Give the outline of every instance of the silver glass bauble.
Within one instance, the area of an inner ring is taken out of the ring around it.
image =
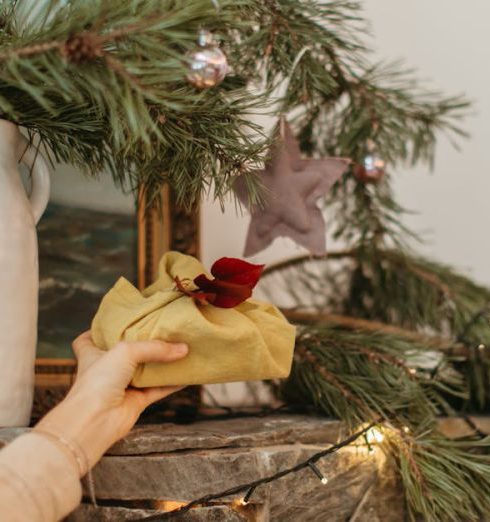
[[[226,55],[223,52],[216,44],[210,32],[202,30],[197,41],[200,48],[192,52],[188,56],[188,63],[189,71],[187,75],[187,80],[196,87],[201,89],[213,87],[219,84],[225,77],[228,71],[228,63]]]

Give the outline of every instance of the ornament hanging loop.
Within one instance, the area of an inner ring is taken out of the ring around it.
[[[216,46],[216,43],[213,34],[208,30],[201,28],[199,31],[197,42],[199,47],[205,48],[208,47],[212,47]]]
[[[285,117],[285,112],[286,96],[288,91],[294,74],[296,69],[306,52],[310,50],[310,46],[304,46],[297,55],[291,67],[291,71],[286,79],[282,88],[282,91],[278,97],[282,102],[282,107],[280,111],[281,117]]]

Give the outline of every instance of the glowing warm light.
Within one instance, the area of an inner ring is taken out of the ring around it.
[[[366,440],[368,444],[374,444],[378,443],[378,444],[383,442],[385,437],[381,430],[375,427],[373,427],[366,432]]]
[[[155,504],[155,509],[166,512],[175,510],[187,504],[186,502],[174,501],[156,501]]]
[[[417,370],[415,368],[411,368],[408,370],[411,375],[415,375],[417,372]]]
[[[321,483],[324,485],[328,484],[328,479],[325,477],[324,477],[321,479]]]
[[[248,504],[250,499],[252,496],[256,488],[256,486],[252,486],[248,491],[244,497],[239,501],[239,505],[244,506]]]
[[[231,502],[231,506],[233,510],[234,509],[248,506],[249,505],[249,501],[244,497],[238,499],[236,499]]]
[[[405,426],[401,429],[403,429],[403,432],[408,434],[410,432],[410,428],[407,426]]]

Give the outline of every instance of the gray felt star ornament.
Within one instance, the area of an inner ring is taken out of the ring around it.
[[[280,122],[278,135],[271,151],[271,155],[263,170],[257,172],[264,188],[264,200],[261,206],[250,207],[246,187],[242,179],[238,178],[234,186],[235,192],[242,203],[249,208],[252,216],[245,245],[244,256],[251,256],[263,250],[278,237],[288,237],[307,249],[314,255],[326,254],[326,227],[323,215],[317,205],[320,198],[326,195],[347,170],[351,162],[344,158],[302,159],[298,142],[292,132],[286,120]]]

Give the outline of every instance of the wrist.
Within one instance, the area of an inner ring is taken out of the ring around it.
[[[39,421],[33,430],[42,433],[47,433],[65,442],[65,446],[71,444],[79,458],[84,464],[81,469],[85,473],[94,466],[106,450],[100,416],[91,405],[89,400],[84,400],[77,396],[68,395],[60,404]]]
[[[49,424],[45,423],[42,427],[36,426],[33,430],[35,434],[43,437],[49,440],[74,462],[77,468],[79,477],[81,478],[89,472],[90,468],[88,458],[84,450],[80,447],[76,441],[67,438],[60,434],[56,433],[56,429],[52,428]]]

